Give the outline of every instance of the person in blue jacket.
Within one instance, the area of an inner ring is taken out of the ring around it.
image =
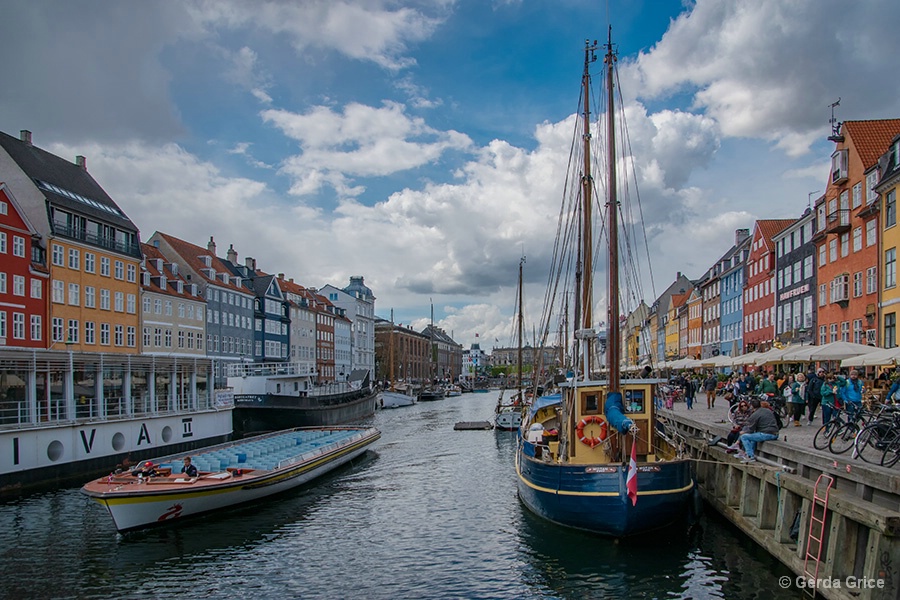
[[[839,398],[843,401],[844,407],[852,418],[858,413],[862,406],[862,399],[864,391],[863,383],[859,378],[859,373],[857,369],[852,369],[849,374],[849,378],[839,376],[837,380]]]

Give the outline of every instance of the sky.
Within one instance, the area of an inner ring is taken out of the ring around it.
[[[896,75],[900,3],[884,0],[684,0],[301,0],[290,2],[202,1],[0,0],[0,66],[5,75],[0,92],[0,130],[14,136],[28,128],[36,145],[64,157],[86,156],[89,171],[139,228],[144,241],[158,230],[203,246],[214,236],[220,255],[232,244],[242,261],[250,255],[266,273],[283,273],[305,287],[346,286],[351,276],[362,275],[376,297],[376,315],[421,329],[433,320],[463,346],[509,346],[513,337],[518,262],[525,255],[525,323],[539,319],[555,233],[564,173],[579,96],[585,39],[605,39],[609,25],[618,51],[619,76],[653,263],[653,280],[643,284],[648,304],[682,273],[695,280],[732,246],[736,228],[750,228],[756,219],[797,218],[825,188],[830,163],[832,102],[838,121],[900,117],[900,79]]]

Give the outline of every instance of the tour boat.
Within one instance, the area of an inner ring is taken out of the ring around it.
[[[574,377],[560,377],[559,394],[537,399],[529,409],[522,426],[516,456],[519,498],[530,511],[555,523],[617,538],[643,533],[673,524],[686,515],[694,488],[690,461],[682,452],[677,433],[656,417],[654,400],[657,381],[644,379],[620,380],[620,297],[631,299],[630,291],[619,287],[619,199],[617,195],[616,170],[621,165],[615,151],[615,102],[613,98],[615,56],[610,34],[605,55],[606,94],[592,95],[590,66],[596,59],[597,43],[586,43],[580,107],[583,120],[578,136],[582,143],[566,180],[577,182],[577,189],[565,194],[560,226],[559,255],[554,269],[560,273],[575,271],[575,287],[561,291],[559,298],[575,298],[574,314],[570,323],[567,302],[555,315],[544,315],[542,332],[554,331],[556,323],[572,324],[573,339],[563,342],[572,354]],[[591,142],[603,137],[592,133],[590,123],[591,98],[606,96],[606,181],[597,187],[607,189],[606,226],[593,229],[592,215],[595,184],[591,174]],[[596,239],[591,232],[604,230],[609,257],[606,272],[609,279],[605,377],[594,366],[594,357],[603,349],[594,328],[592,286]],[[628,284],[639,270],[630,267],[624,280]],[[555,291],[551,285],[545,306],[553,305]],[[641,212],[621,210],[631,221]]]
[[[325,474],[363,454],[382,434],[375,428],[330,427],[326,428],[295,429],[247,438],[234,442],[208,447],[189,454],[173,455],[151,460],[156,476],[143,477],[143,468],[108,475],[85,484],[81,491],[108,510],[118,531],[122,532],[166,523],[257,500],[297,487]],[[192,462],[199,470],[198,477],[189,477],[180,473],[184,456],[191,456]]]

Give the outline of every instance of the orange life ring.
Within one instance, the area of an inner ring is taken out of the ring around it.
[[[579,441],[593,448],[607,439],[608,433],[608,424],[604,417],[597,415],[592,415],[583,418],[578,424],[576,428],[576,433],[579,439]],[[596,437],[589,437],[584,434],[585,427],[591,423],[596,423],[600,424],[600,435]]]

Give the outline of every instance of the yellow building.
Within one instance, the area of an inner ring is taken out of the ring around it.
[[[897,284],[897,251],[900,246],[900,228],[897,223],[897,198],[900,185],[900,135],[893,139],[889,150],[879,162],[883,167],[882,175],[874,190],[879,194],[880,214],[879,222],[882,232],[880,239],[879,257],[881,278],[879,289],[879,320],[882,334],[881,338],[883,347],[890,348],[897,346],[897,315],[900,310],[900,288]]]

